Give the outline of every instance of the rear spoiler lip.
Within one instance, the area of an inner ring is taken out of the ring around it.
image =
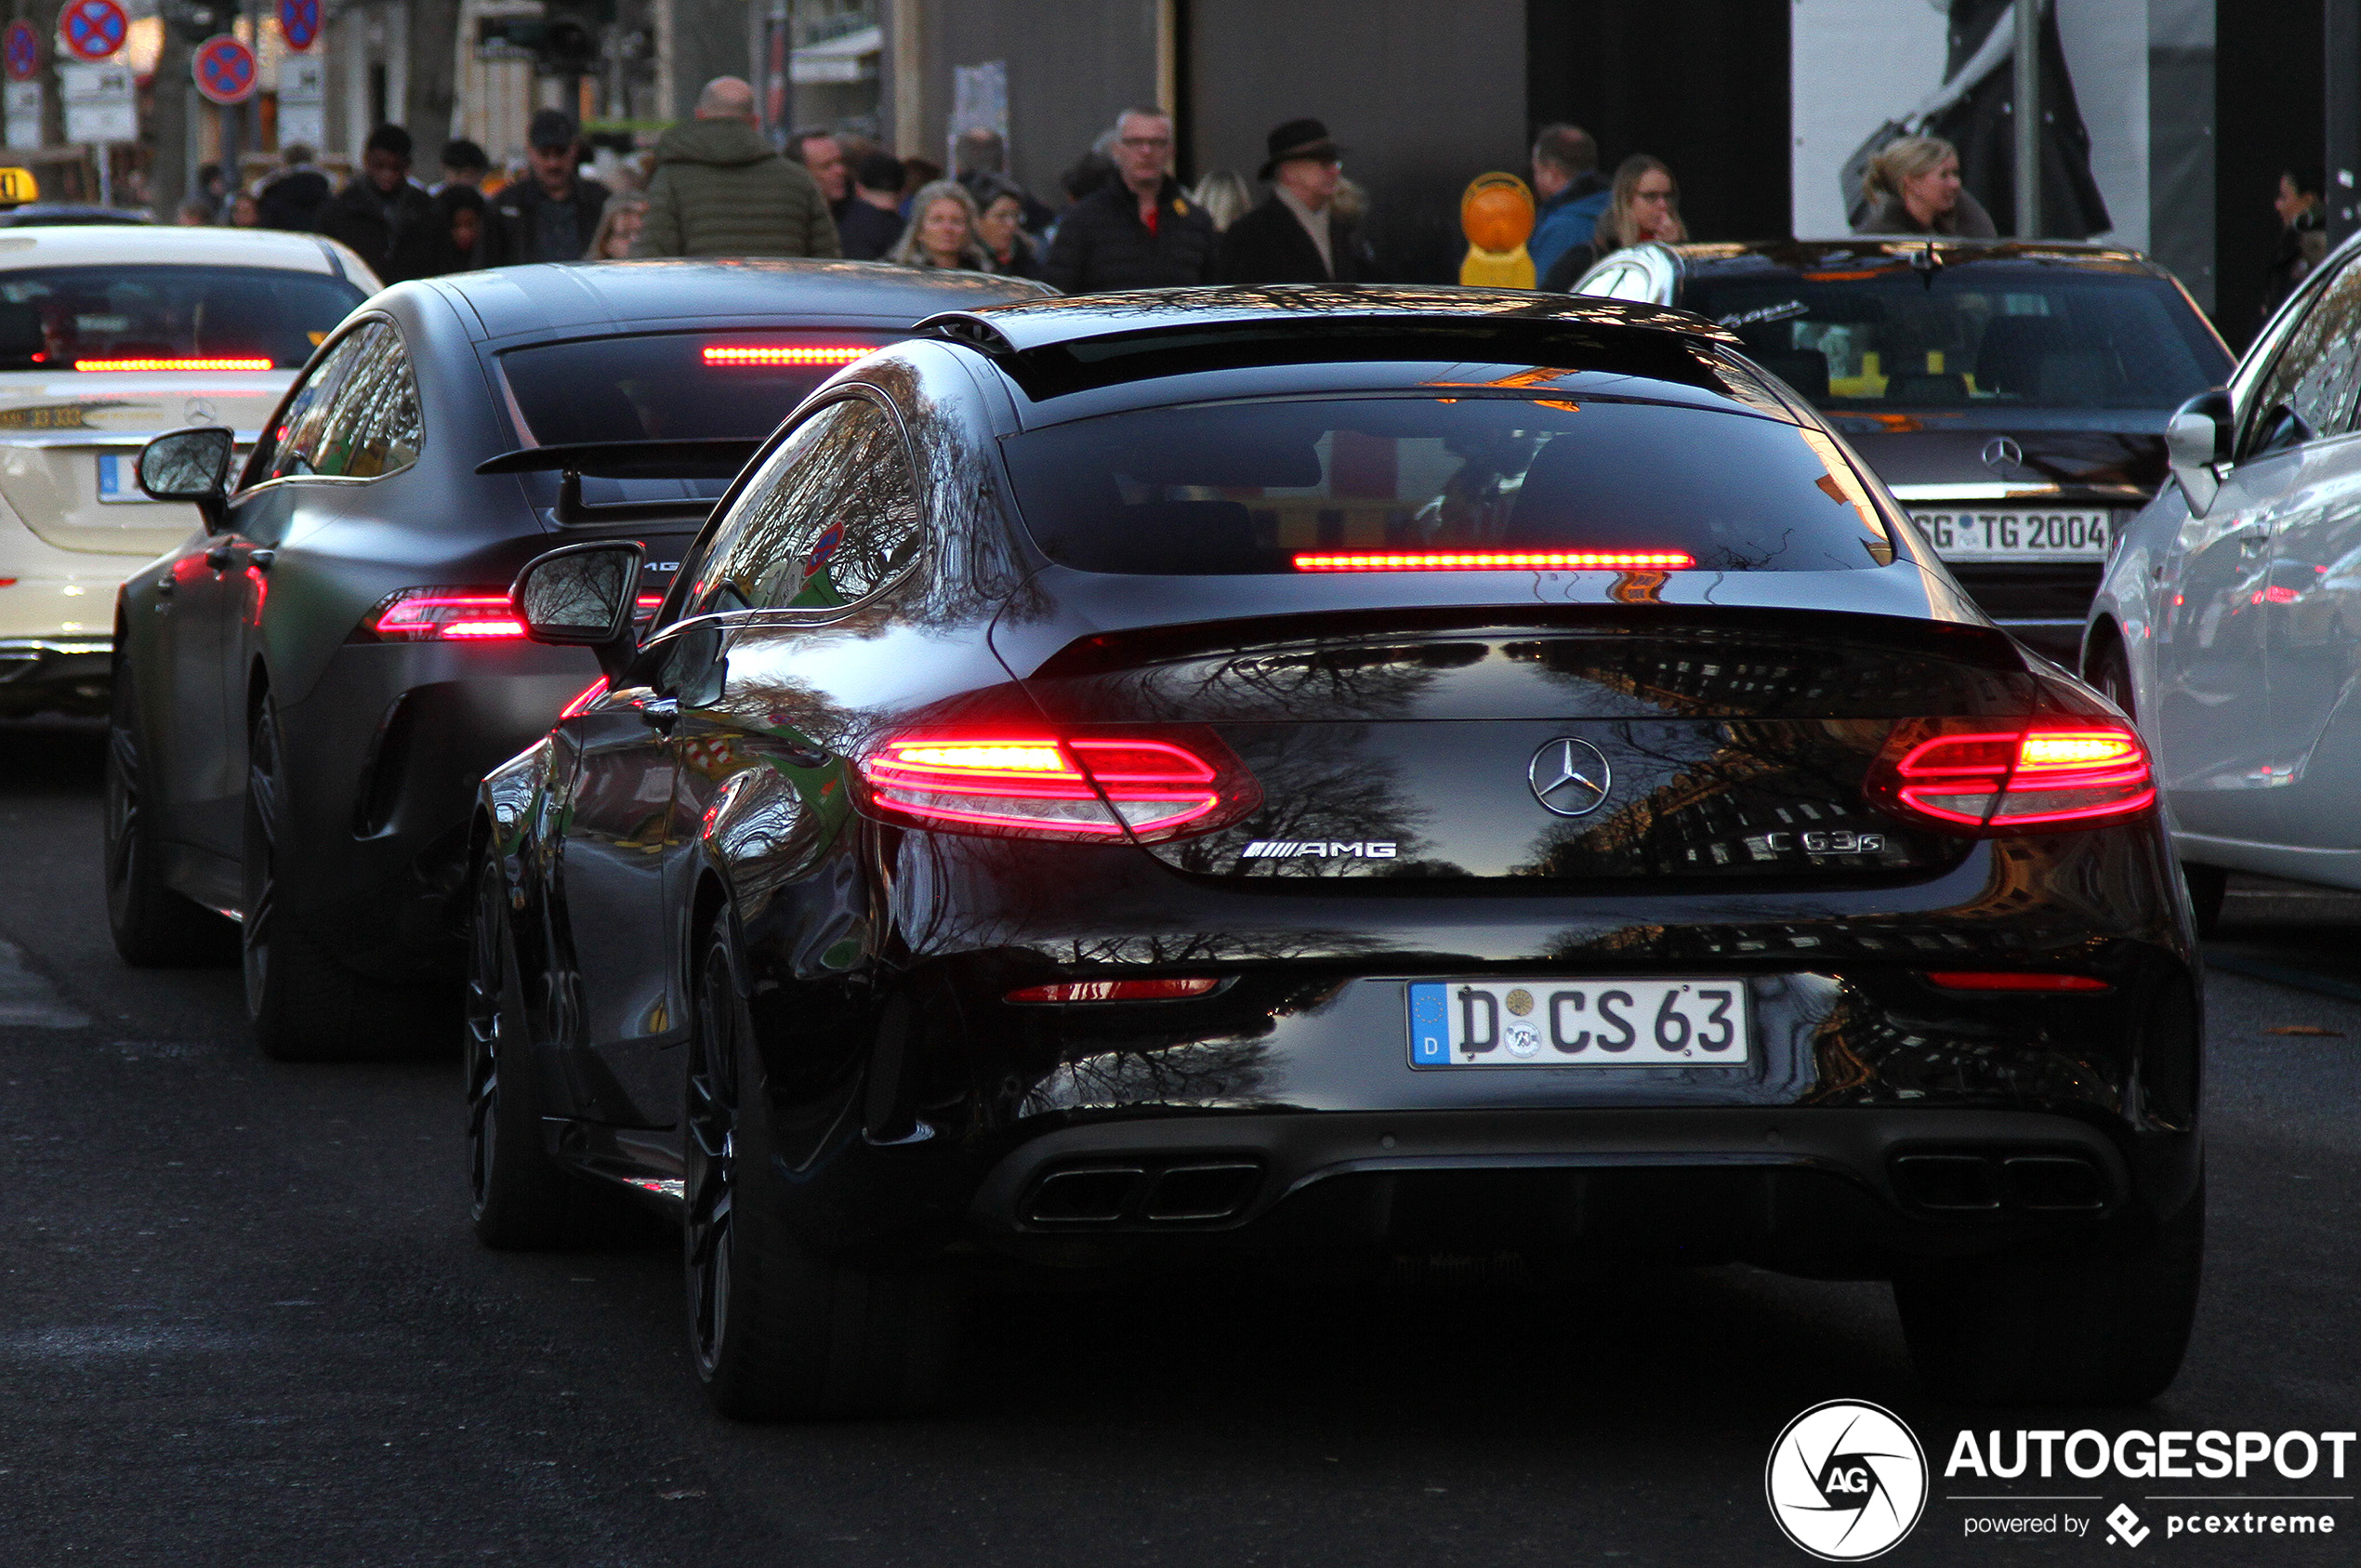
[[[551,471],[612,475],[643,468],[709,464],[740,468],[759,450],[768,437],[638,441],[534,446],[501,454],[478,464],[472,472],[481,476]]]

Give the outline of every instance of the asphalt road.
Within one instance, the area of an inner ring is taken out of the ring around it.
[[[1830,1397],[1876,1400],[1906,1419],[1939,1468],[1960,1428],[2345,1430],[2361,1426],[2361,1005],[2235,974],[2212,976],[2209,1287],[2189,1366],[2170,1396],[2144,1412],[1960,1413],[1920,1395],[1882,1286],[1796,1282],[1743,1270],[1610,1273],[1569,1295],[1498,1279],[1406,1282],[1372,1291],[1206,1284],[986,1302],[951,1407],[925,1420],[799,1428],[736,1428],[709,1416],[685,1366],[675,1252],[661,1246],[556,1258],[483,1252],[466,1229],[456,1063],[311,1068],[269,1064],[244,1040],[232,972],[127,970],[108,947],[98,888],[97,732],[53,726],[0,729],[0,1048],[6,1288],[0,1291],[0,1564],[1319,1564],[1806,1563],[1775,1532],[1762,1495],[1768,1447],[1792,1416]],[[1970,1515],[2099,1513],[2125,1500],[2157,1524],[2158,1482],[1972,1486],[1938,1476],[1919,1527],[1883,1561],[2354,1561],[2361,1507],[2307,1502],[2343,1527],[2331,1540],[2146,1537],[2135,1555],[2103,1537],[1968,1538]],[[2241,900],[2331,952],[2352,944],[2353,905]],[[2176,1490],[2349,1496],[2361,1483],[2265,1477]],[[2100,1503],[1969,1505],[1949,1494],[2011,1489],[2102,1495]],[[2257,924],[2247,948],[2303,959]]]

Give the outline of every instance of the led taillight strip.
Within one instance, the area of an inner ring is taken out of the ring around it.
[[[205,357],[202,358],[160,358],[78,359],[73,363],[74,371],[84,373],[118,373],[269,371],[276,367],[274,361],[268,357]]]
[[[1685,551],[1351,552],[1295,554],[1294,568],[1306,572],[1373,572],[1457,570],[1677,570],[1694,568],[1695,559]]]
[[[874,351],[872,347],[860,346],[783,347],[711,345],[702,348],[702,362],[709,366],[732,367],[840,365],[853,362]]]

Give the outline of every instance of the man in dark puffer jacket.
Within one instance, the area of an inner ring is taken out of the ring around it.
[[[1062,219],[1041,273],[1045,281],[1066,294],[1205,283],[1214,281],[1219,240],[1209,217],[1182,196],[1180,186],[1166,172],[1172,150],[1172,121],[1156,109],[1134,109],[1120,116],[1114,155],[1117,177],[1077,203]]]
[[[666,132],[655,149],[656,169],[649,187],[646,218],[632,253],[637,257],[706,256],[838,257],[841,254],[837,231],[820,190],[807,171],[779,155],[759,135],[754,124],[755,90],[742,79],[721,76],[705,86],[692,122]]]

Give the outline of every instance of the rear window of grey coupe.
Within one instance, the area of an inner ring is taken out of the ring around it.
[[[1750,414],[1615,401],[1430,396],[1254,401],[1141,410],[1083,419],[1008,438],[1005,446],[1025,525],[1043,552],[1062,565],[1108,573],[1229,574],[1293,573],[1297,553],[1328,550],[1687,551],[1701,569],[1818,571],[1870,567],[1891,559],[1891,542],[1873,502],[1837,449],[1821,432]]]

